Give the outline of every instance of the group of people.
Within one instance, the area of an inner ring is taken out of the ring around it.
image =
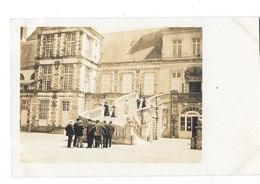
[[[102,148],[106,148],[111,147],[113,134],[115,130],[114,126],[112,125],[112,121],[109,122],[109,124],[105,121],[101,122],[98,120],[94,120],[88,119],[88,121],[86,125],[84,127],[83,122],[83,121],[78,118],[74,124],[74,120],[70,120],[69,124],[67,125],[65,129],[66,133],[66,136],[68,136],[68,140],[67,147],[71,149],[72,140],[74,135],[73,146],[74,147],[83,148],[83,130],[86,129],[86,137],[87,147],[85,148],[97,148],[101,147]]]
[[[109,107],[108,103],[106,102],[105,101],[104,108],[104,116],[110,116]],[[111,117],[116,117],[116,110],[114,104],[112,107],[112,112]]]
[[[141,98],[138,98],[136,101],[137,105],[137,109],[140,109],[146,107],[146,100],[143,96],[142,100]],[[109,108],[110,110],[110,108],[107,102],[105,102],[104,105],[104,117],[106,117],[110,116]],[[127,99],[125,102],[124,113],[127,114],[129,113],[129,103]],[[112,109],[111,117],[116,117],[116,108],[113,104]]]

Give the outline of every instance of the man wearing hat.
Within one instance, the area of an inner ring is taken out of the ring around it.
[[[74,134],[73,123],[75,122],[72,120],[71,119],[68,125],[67,125],[65,129],[66,133],[66,136],[68,136],[68,142],[67,147],[70,148],[71,147],[72,139],[72,138]]]
[[[82,148],[83,148],[83,144],[82,139],[84,126],[83,125],[83,121],[81,120],[77,121],[79,122],[76,131],[75,129],[75,134],[77,138],[76,137],[77,141],[76,146]]]
[[[76,133],[78,130],[79,120],[81,119],[77,118],[76,121],[73,126],[75,134],[73,143],[73,147],[76,147],[77,140],[77,136]]]

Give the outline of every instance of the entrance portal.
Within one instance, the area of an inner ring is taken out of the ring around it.
[[[197,124],[198,118],[202,117],[202,111],[200,107],[187,107],[183,109],[180,114],[179,125],[179,138],[188,138],[195,137],[197,134],[197,130],[196,128],[198,124],[198,122]]]

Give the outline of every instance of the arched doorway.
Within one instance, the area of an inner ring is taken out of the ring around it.
[[[202,117],[202,110],[200,107],[194,106],[187,106],[189,107],[185,107],[180,111],[179,120],[179,138],[190,138],[196,136],[196,132],[197,120]]]

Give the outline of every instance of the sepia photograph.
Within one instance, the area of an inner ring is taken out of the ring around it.
[[[180,27],[131,28],[126,31],[117,26],[106,29],[102,27],[53,27],[20,27],[20,151],[20,163],[27,163],[163,163],[200,163],[203,149],[202,87],[203,83],[202,71],[203,65],[203,28],[190,26]]]
[[[180,176],[257,174],[259,170],[259,141],[257,137],[260,126],[253,117],[258,118],[257,98],[260,88],[254,80],[260,79],[259,65],[259,17],[254,17],[240,18],[186,18],[86,19],[29,19],[13,20],[11,28],[12,84],[12,121],[11,125],[12,135],[12,177],[94,176]]]

